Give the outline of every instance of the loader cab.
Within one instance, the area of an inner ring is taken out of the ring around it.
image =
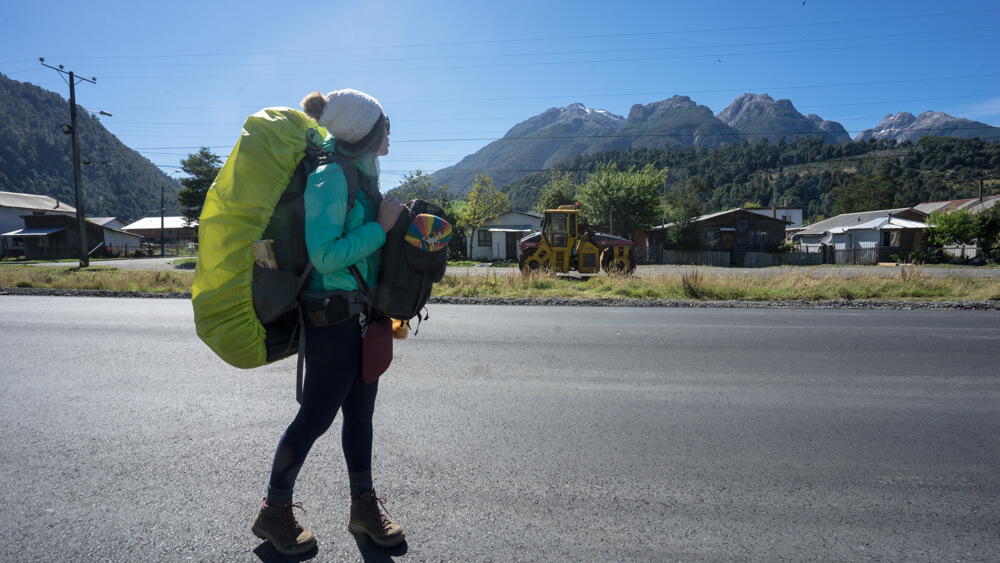
[[[564,205],[555,210],[545,210],[542,225],[542,234],[549,245],[554,249],[569,249],[576,243],[578,224],[577,226],[578,211],[576,207],[571,205]]]

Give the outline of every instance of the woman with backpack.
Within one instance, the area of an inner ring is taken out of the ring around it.
[[[293,503],[293,489],[297,475],[315,441],[330,428],[339,410],[343,413],[342,445],[348,472],[351,500],[348,529],[354,534],[367,536],[382,547],[392,547],[404,541],[402,528],[383,514],[380,504],[384,501],[376,496],[371,473],[374,411],[378,382],[364,383],[361,369],[363,316],[356,314],[341,321],[319,327],[305,327],[305,375],[299,411],[280,438],[274,456],[266,496],[251,528],[259,538],[269,540],[282,554],[295,555],[309,552],[317,546],[316,537],[298,523],[292,511],[302,503]],[[335,162],[319,166],[309,177],[304,198],[306,245],[314,270],[310,283],[314,291],[359,292],[358,274],[373,288],[378,280],[379,250],[404,207],[392,196],[380,195],[378,157],[388,154],[389,121],[377,99],[356,90],[344,89],[324,95],[316,91],[301,101],[305,113],[328,131],[323,148],[348,160],[358,173],[346,174],[341,165]],[[353,206],[348,210],[348,178],[356,177],[359,184]]]

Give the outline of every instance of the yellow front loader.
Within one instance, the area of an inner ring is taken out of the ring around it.
[[[581,274],[597,274],[603,269],[606,273],[629,275],[634,272],[636,265],[634,243],[625,239],[602,233],[595,233],[579,225],[579,209],[572,205],[563,205],[557,209],[545,210],[542,225],[542,230],[522,239],[520,245],[521,256],[519,262],[522,272],[527,273],[537,271],[560,273],[575,271]]]

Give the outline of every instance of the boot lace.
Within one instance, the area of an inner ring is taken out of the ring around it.
[[[381,526],[385,527],[392,523],[389,517],[385,516],[388,514],[391,518],[391,515],[385,507],[385,499],[382,497],[378,497],[372,494],[370,508],[374,512],[378,515]],[[379,507],[379,506],[381,506],[381,511]],[[384,510],[385,514],[382,514]]]
[[[272,506],[276,509],[276,513],[282,525],[288,525],[297,531],[304,529],[297,521],[294,514],[293,509],[297,508],[305,512],[304,508],[300,502],[296,502],[291,504],[276,504]]]

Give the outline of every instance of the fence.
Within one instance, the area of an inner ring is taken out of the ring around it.
[[[633,247],[636,255],[636,261],[640,264],[652,264],[657,263],[656,260],[659,256],[659,253],[656,248],[650,248],[644,245],[638,245]]]
[[[730,254],[727,252],[714,252],[708,251],[696,252],[692,252],[672,250],[665,250],[663,253],[663,264],[678,264],[707,266],[728,267],[730,264]]]
[[[835,263],[838,265],[874,265],[878,263],[878,248],[864,248],[860,249],[847,249],[841,250],[839,249],[835,251]]]
[[[746,252],[744,255],[744,267],[751,268],[779,266],[806,266],[819,265],[823,263],[823,255],[819,253],[796,252],[784,253]]]
[[[956,245],[954,246],[949,246],[942,248],[942,254],[950,258],[955,258],[970,259],[974,258],[980,254],[980,248],[975,245]]]

